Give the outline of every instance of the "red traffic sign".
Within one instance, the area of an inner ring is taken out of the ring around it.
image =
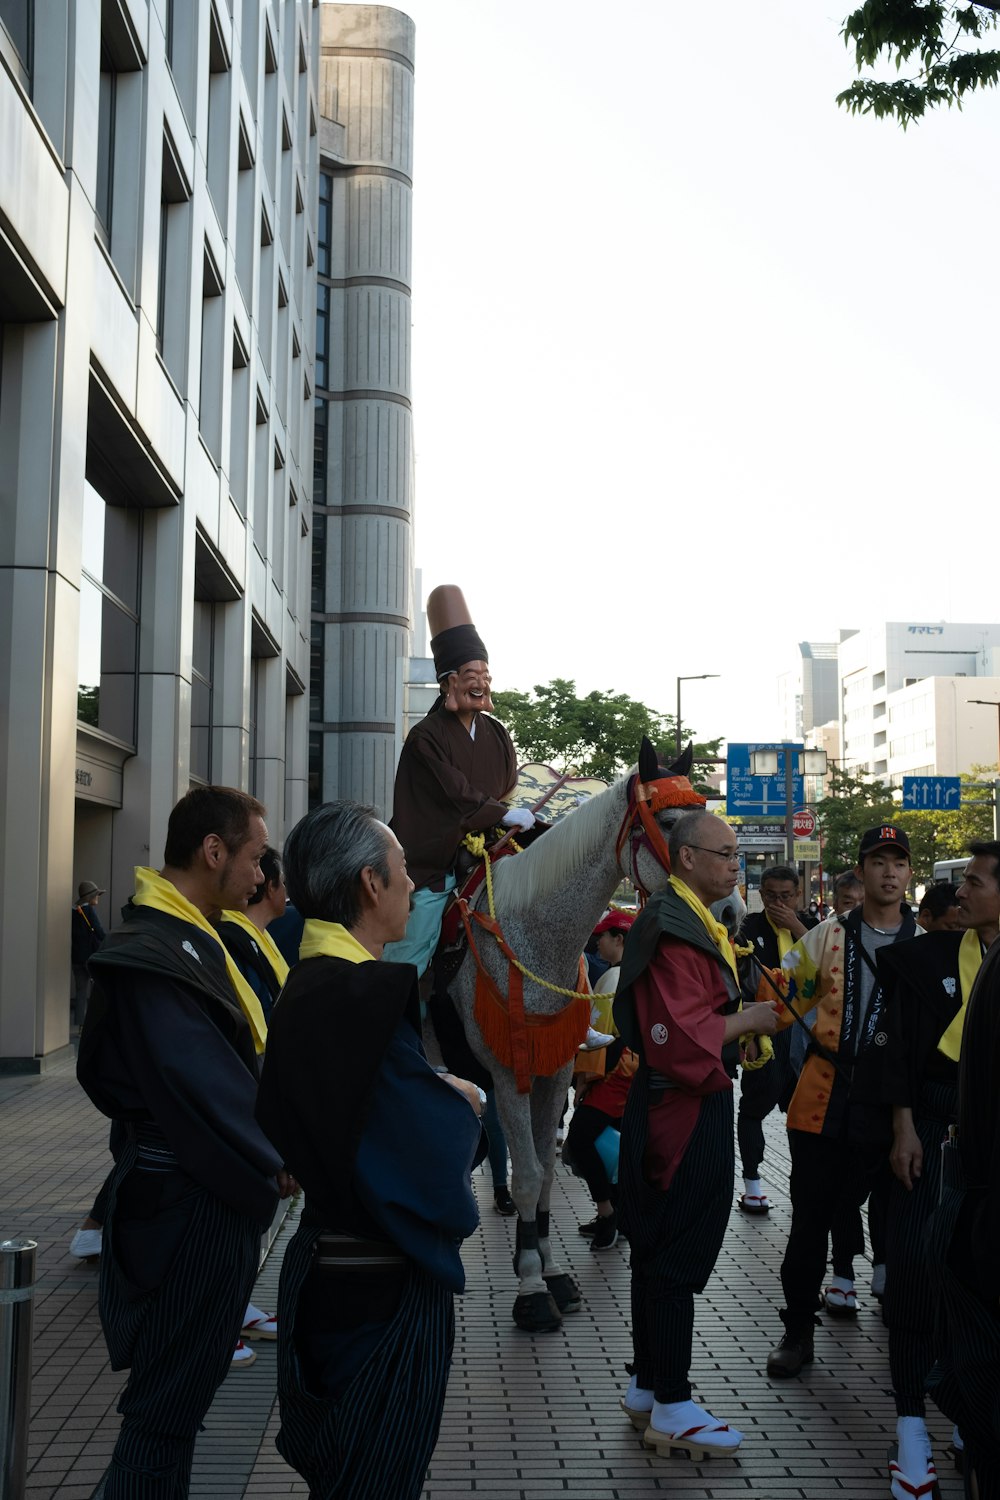
[[[817,820],[815,812],[809,808],[801,808],[794,811],[792,823],[793,833],[796,838],[809,839],[813,837],[817,826]]]

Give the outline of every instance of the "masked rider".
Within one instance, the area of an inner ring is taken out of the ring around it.
[[[535,822],[531,810],[507,805],[517,783],[517,761],[511,738],[502,724],[492,716],[491,681],[487,650],[473,623],[461,590],[453,584],[436,587],[426,601],[431,650],[441,694],[425,717],[409,733],[403,745],[396,773],[392,827],[405,851],[409,875],[415,886],[405,938],[386,947],[384,957],[391,962],[413,962],[421,975],[428,968],[438,942],[443,911],[456,884],[455,863],[466,834],[485,831],[499,824],[517,830],[529,830]]]

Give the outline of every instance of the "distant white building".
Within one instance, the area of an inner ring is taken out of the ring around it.
[[[811,730],[838,716],[838,693],[837,642],[798,642],[796,662],[790,670],[780,675],[778,681],[780,738],[796,742],[807,738],[812,745]]]
[[[975,764],[998,764],[998,720],[1000,697],[1000,623],[895,622],[854,633],[841,642],[838,651],[842,761],[845,770],[872,775],[894,786],[911,774],[959,775]]]

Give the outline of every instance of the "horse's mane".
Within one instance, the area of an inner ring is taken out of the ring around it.
[[[543,901],[565,886],[581,866],[607,848],[612,832],[608,825],[628,778],[623,776],[606,789],[584,802],[552,827],[540,838],[515,857],[498,860],[494,869],[494,882],[497,896],[506,914],[520,913]]]

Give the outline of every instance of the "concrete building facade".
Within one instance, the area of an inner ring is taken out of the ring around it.
[[[3,0],[0,39],[0,685],[6,710],[0,733],[0,1057],[13,1067],[39,1067],[69,1043],[70,911],[80,879],[106,887],[103,910],[112,921],[133,887],[133,866],[160,863],[169,809],[190,784],[208,780],[247,787],[265,801],[275,842],[306,808],[315,327],[320,106],[317,90],[320,12],[312,0]]]
[[[843,765],[848,771],[870,775],[897,786],[904,775],[959,775],[975,764],[993,765],[998,761],[998,708],[989,706],[1000,701],[1000,623],[896,622],[854,633],[842,641],[838,650]]]
[[[402,736],[402,695],[414,616],[412,563],[413,453],[410,369],[411,222],[415,32],[411,18],[387,7],[323,4],[320,52],[321,151],[320,156],[316,422],[309,779],[310,804],[341,795],[374,804],[390,816],[394,775]]]

